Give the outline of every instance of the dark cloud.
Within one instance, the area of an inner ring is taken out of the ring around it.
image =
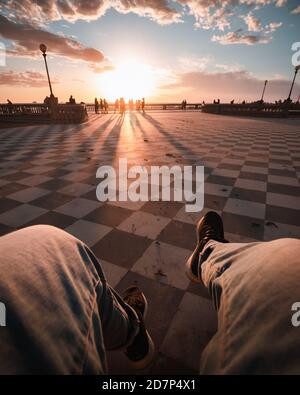
[[[18,72],[12,71],[8,71],[0,73],[0,85],[5,86],[13,86],[36,87],[44,87],[48,85],[47,79],[45,75],[39,72],[34,71]],[[55,78],[52,82],[54,84],[58,82]]]
[[[0,5],[0,10],[13,13],[18,20],[29,19],[32,21],[40,22],[64,19],[74,21],[79,19],[90,20],[97,19],[103,15],[108,9],[113,8],[122,13],[132,12],[142,16],[149,17],[159,23],[163,24],[175,22],[180,19],[180,13],[174,8],[170,6],[168,0],[21,0],[17,1],[11,0],[3,0]]]
[[[0,15],[0,36],[13,42],[13,47],[9,49],[8,54],[22,56],[37,56],[39,52],[39,46],[42,42],[47,44],[50,53],[67,57],[76,60],[81,60],[92,63],[97,63],[104,60],[104,55],[98,50],[91,48],[87,48],[82,45],[76,40],[58,35],[36,27],[34,27],[27,23],[17,23],[13,22],[2,15]]]

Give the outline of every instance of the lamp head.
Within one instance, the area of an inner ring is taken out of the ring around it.
[[[44,54],[46,53],[47,49],[47,48],[45,44],[41,44],[40,47],[41,52]]]

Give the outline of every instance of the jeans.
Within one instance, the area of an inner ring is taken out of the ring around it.
[[[0,237],[0,302],[6,305],[6,327],[0,327],[0,374],[107,374],[106,350],[121,349],[131,344],[138,331],[139,323],[137,315],[108,284],[98,261],[86,245],[67,233],[55,228],[41,225],[25,229]],[[200,256],[202,280],[208,289],[218,313],[218,330],[202,354],[200,373],[211,374],[300,373],[300,327],[294,327],[291,322],[291,306],[300,299],[300,240],[281,239],[276,241],[248,244],[209,242]]]
[[[105,276],[97,259],[83,243],[67,233],[53,227],[41,225],[23,229],[0,238],[0,301],[6,306],[6,327],[0,327],[0,374],[107,374],[106,350],[120,349],[130,345],[138,331],[139,323],[137,315],[107,283]]]
[[[232,243],[225,244],[214,241],[209,241],[199,259],[207,257],[202,264],[201,269],[202,280],[209,291],[218,312],[218,330],[202,354],[200,370],[201,374],[300,374],[300,328],[292,325],[291,318],[294,313],[291,309],[293,304],[300,301],[300,241],[292,239],[281,239],[269,242],[262,242],[246,244]]]

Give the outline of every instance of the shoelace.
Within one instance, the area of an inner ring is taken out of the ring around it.
[[[141,300],[139,295],[135,294],[130,294],[126,296],[126,303],[133,307],[133,306],[142,307],[143,305],[142,301]]]

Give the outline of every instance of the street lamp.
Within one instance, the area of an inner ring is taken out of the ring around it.
[[[268,84],[268,80],[265,80],[264,86],[261,99],[261,102],[263,102],[265,91],[267,84]]]
[[[44,58],[45,64],[48,80],[51,96],[52,97],[54,96],[53,93],[50,79],[48,67],[47,62],[47,58],[46,60],[47,54],[46,55],[47,48],[45,44],[41,44],[40,47],[40,49],[42,53]]]
[[[300,68],[300,65],[299,65],[295,67],[295,71],[294,76],[290,90],[289,95],[287,101],[290,101],[291,99],[291,97],[293,89],[297,74]]]

